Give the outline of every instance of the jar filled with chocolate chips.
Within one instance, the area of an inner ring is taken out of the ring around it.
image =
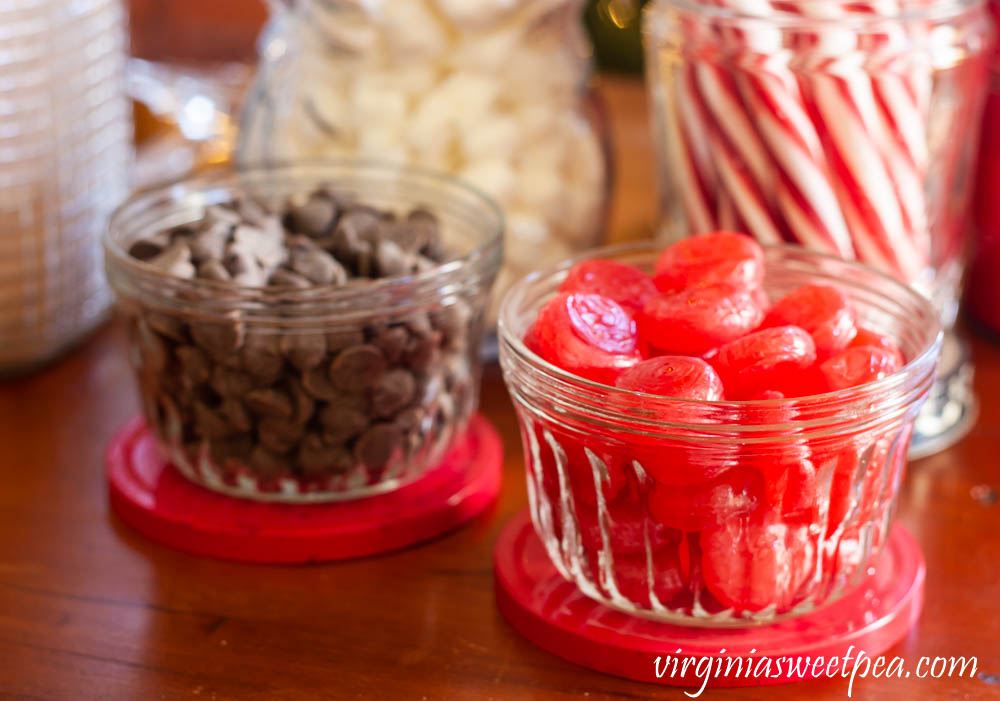
[[[464,429],[477,404],[483,317],[501,258],[502,219],[496,206],[480,193],[449,177],[390,165],[347,162],[216,171],[136,195],[114,215],[105,241],[107,274],[125,318],[145,416],[165,453],[185,476],[209,488],[245,498],[292,501],[322,501],[355,498],[398,488],[433,468]]]

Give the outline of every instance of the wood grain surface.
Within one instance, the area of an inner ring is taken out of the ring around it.
[[[505,443],[505,482],[497,505],[464,529],[424,545],[390,555],[337,564],[306,566],[247,566],[186,555],[158,546],[129,531],[109,512],[101,465],[107,440],[138,408],[120,326],[112,322],[74,353],[40,373],[0,386],[0,699],[182,699],[246,701],[256,699],[685,699],[682,691],[619,680],[580,669],[530,645],[507,625],[495,608],[491,562],[494,539],[505,521],[526,505],[522,457],[513,413],[497,369],[486,369],[481,408],[500,430]],[[978,338],[974,343],[981,414],[975,429],[953,449],[910,466],[901,501],[900,518],[924,546],[928,568],[925,611],[918,627],[893,651],[914,668],[920,656],[977,655],[979,675],[971,679],[858,680],[853,699],[1000,699],[1000,505],[994,503],[1000,483],[1000,348]],[[651,230],[654,208],[644,96],[639,83],[604,79],[600,87],[612,111],[618,179],[612,212],[611,238],[633,238]],[[837,679],[778,687],[705,692],[708,699],[847,699],[847,681]]]

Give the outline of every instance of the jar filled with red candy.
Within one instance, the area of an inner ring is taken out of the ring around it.
[[[977,319],[995,332],[1000,333],[1000,280],[997,275],[1000,265],[1000,51],[996,51],[993,56],[988,89],[987,103],[983,119],[982,145],[980,150],[973,215],[976,240],[972,262],[967,300],[970,311]],[[993,0],[989,6],[996,20],[1000,24],[1000,0]]]
[[[720,228],[746,231],[765,244],[788,242],[873,266],[918,289],[933,300],[947,328],[953,323],[966,256],[969,207],[985,83],[993,32],[984,0],[762,0],[658,0],[647,7],[644,25],[649,85],[654,99],[663,209],[670,239]]]
[[[748,235],[721,232],[685,238],[662,251],[649,244],[606,249],[530,276],[511,289],[501,308],[500,360],[519,418],[527,469],[527,484],[533,524],[557,570],[590,597],[628,613],[689,625],[740,626],[803,614],[832,601],[860,582],[886,542],[916,417],[933,384],[942,335],[938,314],[926,299],[904,284],[871,268],[791,246],[761,247]]]

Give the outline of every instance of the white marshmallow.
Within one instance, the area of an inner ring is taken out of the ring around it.
[[[603,152],[597,135],[582,118],[573,118],[568,123],[564,133],[567,138],[567,144],[565,152],[565,172],[572,182],[580,184],[583,189],[591,190],[604,184],[606,180],[606,169],[605,156]]]
[[[371,80],[363,76],[355,82],[352,94],[352,105],[355,112],[355,123],[361,127],[362,136],[364,131],[371,127],[378,129],[397,128],[405,122],[408,110],[407,97],[405,93],[384,84],[379,80]]]
[[[459,138],[463,158],[469,161],[476,161],[497,158],[507,158],[516,150],[519,140],[519,124],[512,117],[502,114],[495,114],[485,119],[477,128],[464,130],[460,133]]]
[[[382,0],[373,14],[380,30],[382,47],[385,52],[391,54],[430,54],[444,51],[447,39],[445,26],[435,15],[427,0]]]
[[[324,43],[327,50],[356,54],[364,53],[374,48],[378,39],[379,30],[366,13],[358,9],[328,9],[321,3],[310,1],[298,5],[303,9],[292,12],[298,12],[300,25],[318,30],[318,39]],[[293,18],[286,18],[290,25],[296,24]],[[294,41],[297,37],[288,37]]]
[[[495,71],[499,67],[504,67],[511,56],[523,49],[525,27],[518,25],[489,32],[462,35],[451,50],[441,56],[455,71]]]
[[[395,162],[405,163],[409,160],[403,135],[396,126],[390,127],[377,127],[361,129],[358,133],[357,153],[363,156]]]
[[[503,205],[511,198],[515,185],[515,173],[505,160],[488,160],[471,163],[464,168],[457,175],[490,194]]]
[[[516,0],[433,0],[441,12],[449,21],[466,31],[491,26],[518,4]]]

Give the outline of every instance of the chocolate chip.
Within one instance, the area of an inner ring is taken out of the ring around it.
[[[289,226],[293,231],[307,235],[314,238],[324,235],[330,231],[335,223],[337,212],[336,202],[325,194],[312,194],[303,205],[291,207],[288,213],[288,220]]]
[[[311,287],[312,283],[305,277],[293,271],[283,268],[278,268],[271,276],[268,281],[268,284],[273,286],[290,287],[301,289],[305,289]]]
[[[358,462],[372,469],[380,469],[387,465],[402,441],[402,435],[397,427],[389,423],[379,423],[373,425],[358,438],[354,448],[355,457]]]
[[[412,256],[408,254],[398,245],[394,242],[389,240],[382,240],[375,244],[374,258],[377,276],[382,277],[396,277],[410,274],[414,268],[414,262]]]
[[[334,400],[341,396],[341,392],[334,385],[329,375],[328,369],[322,366],[318,366],[309,370],[302,375],[302,385],[305,391],[314,398],[321,400]]]
[[[255,256],[250,252],[231,243],[227,248],[223,264],[231,276],[232,281],[238,284],[246,286],[261,286],[265,281],[264,273]]]
[[[325,359],[327,351],[325,334],[319,333],[292,331],[287,331],[282,335],[280,343],[281,352],[293,365],[303,372],[317,366]]]
[[[376,346],[365,344],[351,347],[340,352],[331,364],[330,369],[330,376],[335,386],[344,391],[350,393],[362,392],[371,386],[385,370],[386,364],[382,351]]]
[[[338,222],[337,230],[347,232],[349,237],[359,240],[372,242],[377,239],[384,220],[379,211],[373,207],[361,204],[350,204],[345,206],[344,210]]]
[[[216,362],[231,370],[236,370],[243,371],[242,354],[240,353],[235,353],[228,356],[224,359]]]
[[[212,371],[210,360],[205,352],[196,346],[185,345],[175,347],[174,353],[181,367],[181,371],[192,385],[199,385],[209,381]]]
[[[162,373],[166,368],[168,360],[168,349],[162,338],[151,329],[147,323],[140,319],[135,326],[137,344],[144,372],[155,374]]]
[[[326,332],[327,350],[332,353],[339,351],[354,345],[364,344],[364,334],[362,330],[356,327],[333,329]]]
[[[274,333],[261,332],[248,335],[241,353],[243,366],[247,372],[260,382],[266,385],[274,383],[280,376],[283,370],[284,362],[280,347],[280,337]]]
[[[419,254],[415,259],[415,271],[419,273],[426,272],[438,267],[438,263],[432,259]]]
[[[420,252],[432,260],[436,261],[441,259],[441,225],[436,216],[429,210],[422,207],[416,207],[406,217],[406,222],[414,229],[419,232]]]
[[[409,344],[404,355],[404,361],[407,366],[418,372],[425,373],[439,364],[441,355],[440,347],[441,343],[440,332],[435,331],[431,335],[415,334],[410,337]]]
[[[198,277],[204,279],[222,282],[231,281],[231,275],[222,263],[218,260],[208,260],[198,265]]]
[[[190,328],[191,335],[196,344],[207,352],[214,360],[221,361],[233,355],[243,344],[245,333],[243,324],[236,320],[225,322],[209,322],[203,321],[191,323]]]
[[[229,250],[236,250],[250,255],[264,269],[271,269],[283,263],[287,258],[287,252],[284,242],[284,232],[280,224],[277,220],[272,219],[260,222],[256,225],[239,224],[234,230],[232,236],[232,243]]]
[[[374,260],[373,245],[363,241],[363,245],[359,248],[356,263],[356,272],[361,277],[370,277],[374,276]]]
[[[409,433],[420,429],[427,411],[421,406],[415,406],[404,409],[395,416],[394,424],[404,433]]]
[[[204,402],[198,400],[193,403],[194,425],[194,430],[196,434],[208,439],[225,438],[233,433],[231,426],[225,417],[218,411],[207,406]]]
[[[318,411],[318,420],[323,429],[323,437],[329,444],[334,445],[342,443],[359,434],[368,427],[369,421],[364,413],[354,408],[329,403]]]
[[[206,208],[203,220],[207,225],[212,226],[219,224],[227,224],[233,227],[241,222],[241,216],[234,209],[217,203]]]
[[[186,343],[188,340],[185,324],[175,316],[151,311],[146,313],[144,319],[148,326],[159,334],[177,342]]]
[[[253,420],[247,407],[238,397],[225,397],[222,402],[221,409],[231,427],[238,432],[247,432],[252,430],[253,426]]]
[[[246,404],[255,415],[265,417],[276,417],[286,419],[291,419],[293,415],[293,404],[291,398],[280,390],[269,388],[259,388],[248,392],[245,397]]]
[[[428,336],[432,335],[434,331],[429,317],[426,313],[418,312],[407,315],[403,320],[405,324],[413,333]]]
[[[464,347],[472,314],[468,305],[461,300],[453,304],[431,313],[431,320],[436,329],[442,332],[445,345],[451,348],[458,349]]]
[[[398,364],[402,358],[408,347],[410,342],[410,335],[406,328],[399,326],[391,326],[380,332],[374,340],[374,344],[383,352],[389,364]]]
[[[293,409],[292,419],[297,423],[305,423],[311,419],[315,409],[315,399],[305,391],[301,383],[290,377],[288,381],[289,388],[289,392],[291,396]]]
[[[291,269],[303,276],[313,283],[319,285],[342,285],[347,281],[348,275],[342,265],[335,260],[333,256],[321,249],[300,253],[292,257],[290,264]]]
[[[338,260],[353,268],[356,274],[367,277],[370,273],[373,250],[370,238],[376,235],[379,227],[379,221],[378,217],[367,212],[360,212],[342,216],[332,237],[332,251]]]
[[[269,213],[265,207],[259,202],[247,196],[239,196],[232,204],[234,209],[240,216],[242,220],[247,221],[253,224],[259,224],[266,221],[269,217]]]
[[[305,235],[294,234],[287,237],[285,241],[290,259],[295,256],[322,249],[317,240]]]
[[[257,428],[258,436],[262,445],[269,450],[276,453],[286,453],[291,450],[302,436],[305,429],[303,425],[287,419],[275,418],[265,418],[260,421]]]
[[[218,465],[225,467],[235,467],[245,463],[253,447],[253,436],[249,433],[241,433],[225,438],[212,440],[209,444],[209,453],[213,461]]]
[[[247,373],[230,369],[222,365],[216,365],[213,370],[210,384],[211,388],[221,396],[226,397],[231,396],[242,397],[252,390],[256,385],[254,378]]]
[[[230,232],[230,225],[225,224],[204,229],[193,236],[190,242],[190,251],[193,262],[200,264],[211,261],[220,261],[224,256]]]
[[[173,276],[186,279],[195,277],[196,269],[192,262],[190,248],[184,240],[177,240],[153,258],[147,259],[147,263],[163,272]]]
[[[353,460],[349,452],[342,448],[327,446],[321,437],[315,434],[307,434],[300,443],[298,454],[298,465],[302,474],[308,477],[319,477],[344,473],[353,467]]]
[[[147,238],[138,240],[131,244],[128,250],[129,255],[141,261],[147,261],[157,256],[170,245],[170,235],[166,232],[160,232]]]
[[[448,357],[443,364],[445,386],[449,391],[453,391],[457,388],[467,385],[471,382],[469,363],[463,355],[457,354]]]
[[[411,373],[402,369],[396,369],[388,372],[381,376],[373,388],[373,409],[377,417],[390,418],[412,401],[415,394],[416,388],[416,383]]]
[[[262,445],[256,445],[249,454],[248,464],[259,476],[273,478],[289,472],[288,460],[278,452],[271,451]]]

